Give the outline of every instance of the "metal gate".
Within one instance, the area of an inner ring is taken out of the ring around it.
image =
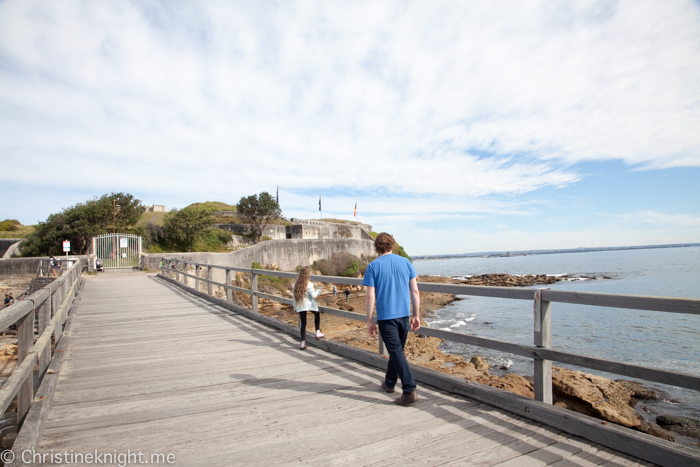
[[[93,238],[93,252],[98,258],[102,260],[104,268],[131,268],[138,267],[142,245],[142,241],[141,237],[131,234],[116,233],[114,234],[105,234]]]

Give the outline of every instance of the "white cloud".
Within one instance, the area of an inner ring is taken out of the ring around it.
[[[245,195],[282,185],[291,204],[288,216],[314,204],[307,195],[293,195],[316,187],[340,206],[351,206],[358,197],[371,213],[457,217],[481,212],[528,213],[518,203],[483,201],[484,195],[515,195],[547,187],[563,187],[581,178],[574,165],[582,161],[615,159],[645,169],[700,165],[698,119],[700,112],[700,11],[691,1],[587,2],[305,2],[257,3],[220,1],[163,3],[5,0],[0,5],[0,159],[6,169],[29,187],[64,188],[69,181],[98,194],[111,190],[145,192],[173,201],[215,199],[233,202]],[[363,194],[357,197],[341,194],[351,191]]]

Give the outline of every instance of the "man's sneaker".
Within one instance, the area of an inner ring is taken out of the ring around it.
[[[302,340],[300,344],[300,349],[303,350],[307,349],[307,345],[305,340]]]
[[[400,397],[395,399],[395,403],[400,406],[403,406],[411,404],[417,401],[418,399],[418,395],[417,397],[416,391],[414,391],[410,393],[403,393]]]
[[[387,393],[391,393],[395,392],[395,389],[386,385],[385,381],[381,381],[381,386]]]
[[[317,330],[316,333],[316,337],[320,339],[321,338],[325,337],[325,334],[323,333],[319,330]]]

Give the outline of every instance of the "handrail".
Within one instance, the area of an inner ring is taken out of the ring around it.
[[[533,359],[535,363],[535,399],[552,404],[551,362],[555,361],[606,372],[700,391],[700,376],[666,370],[651,368],[604,359],[591,357],[551,349],[551,307],[554,302],[688,314],[700,314],[700,299],[690,299],[563,291],[546,289],[522,289],[446,284],[426,283],[418,282],[419,291],[526,300],[533,300],[534,324],[534,345],[530,346],[467,335],[449,331],[422,327],[418,334],[506,352]],[[181,275],[185,285],[189,287],[188,278],[195,279],[195,288],[199,291],[199,280],[207,284],[207,293],[212,296],[212,286],[223,287],[227,292],[227,301],[232,302],[232,291],[245,293],[252,296],[252,310],[258,313],[257,298],[263,298],[291,305],[290,299],[257,291],[257,276],[262,275],[290,278],[297,278],[296,273],[214,265],[176,259],[163,259],[162,275],[168,277],[174,272],[178,282]],[[361,285],[362,279],[328,276],[310,276],[313,281],[347,285]],[[231,271],[242,272],[251,275],[251,289],[231,286]],[[365,321],[365,315],[332,308],[319,306],[319,310],[351,320]],[[210,274],[213,269],[226,270],[226,283],[213,281]],[[207,268],[207,278],[199,277],[200,268]],[[195,276],[186,271],[188,266],[195,266]],[[380,354],[384,350],[380,340]]]
[[[18,346],[18,363],[12,374],[0,389],[0,413],[4,413],[14,398],[18,397],[17,412],[18,427],[21,425],[34,400],[34,378],[33,371],[35,363],[39,361],[39,378],[42,378],[51,360],[51,338],[54,337],[57,345],[63,330],[63,326],[70,312],[76,294],[81,282],[81,275],[84,265],[82,260],[77,259],[74,264],[53,282],[26,298],[0,311],[0,329],[4,329],[13,324],[17,324]],[[36,314],[38,314],[38,339],[34,342],[34,323]]]

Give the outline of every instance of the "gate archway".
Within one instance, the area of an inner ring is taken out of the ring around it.
[[[141,253],[142,243],[141,237],[131,234],[116,233],[101,235],[93,238],[93,251],[96,256],[103,261],[103,268],[129,268],[138,267]]]

